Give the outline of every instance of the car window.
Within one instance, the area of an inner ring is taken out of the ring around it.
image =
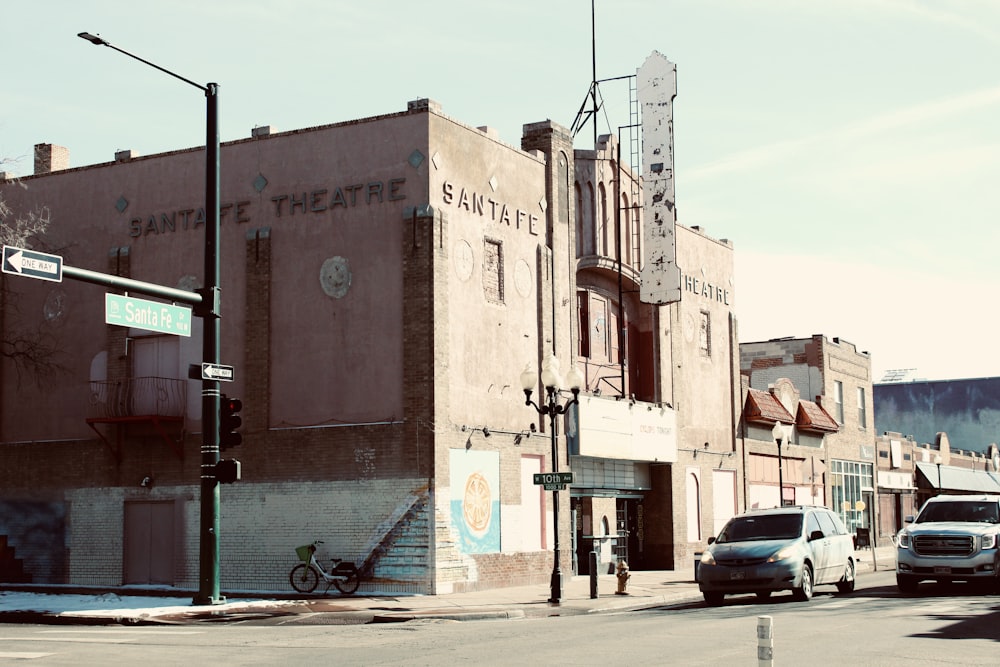
[[[996,523],[1000,522],[1000,513],[996,501],[969,501],[930,502],[926,505],[916,519],[916,523],[935,522],[979,522]]]
[[[843,529],[842,530],[843,524],[835,521],[836,517],[832,513],[824,511],[820,511],[815,513],[817,519],[824,534],[828,536],[833,535],[843,534],[847,531]]]
[[[732,519],[723,529],[718,536],[718,543],[760,540],[793,539],[800,537],[802,533],[802,514],[774,514],[755,516],[743,516]]]
[[[820,525],[815,512],[809,512],[807,520],[807,529],[806,534],[810,536],[813,532],[818,531],[822,532],[824,535],[828,534]]]

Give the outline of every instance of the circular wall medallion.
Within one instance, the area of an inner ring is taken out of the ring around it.
[[[44,304],[43,309],[44,316],[47,320],[52,321],[58,320],[65,313],[66,307],[66,297],[65,292],[61,289],[52,289],[49,293]]]
[[[696,326],[694,318],[690,313],[684,315],[683,324],[683,333],[684,337],[687,342],[693,342],[696,331]]]
[[[531,269],[527,262],[519,259],[515,265],[514,274],[514,280],[515,288],[520,296],[527,297],[532,293],[532,274]]]
[[[194,291],[202,286],[200,278],[194,275],[189,274],[182,277],[178,280],[177,287],[179,289],[187,291]]]
[[[324,293],[334,298],[343,298],[347,293],[351,285],[352,276],[348,260],[340,256],[336,256],[326,260],[323,264],[320,273],[320,282]]]
[[[464,240],[460,240],[455,243],[453,260],[456,273],[460,280],[467,281],[471,276],[473,272],[475,262],[473,250],[468,242]]]

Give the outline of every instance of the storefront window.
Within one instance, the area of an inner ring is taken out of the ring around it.
[[[832,509],[839,513],[846,526],[853,534],[859,528],[870,528],[871,502],[873,495],[873,464],[855,461],[831,460],[831,473]]]

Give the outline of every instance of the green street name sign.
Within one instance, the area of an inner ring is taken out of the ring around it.
[[[192,312],[190,308],[132,297],[118,295],[107,293],[106,298],[106,324],[138,328],[161,333],[190,337],[191,333]]]
[[[546,485],[546,490],[550,490],[547,485],[564,485],[573,483],[573,472],[556,472],[554,473],[539,473],[533,474],[533,481],[535,485]]]

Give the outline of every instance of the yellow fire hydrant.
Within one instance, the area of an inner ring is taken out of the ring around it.
[[[619,560],[616,569],[616,575],[618,583],[616,594],[623,595],[629,594],[626,592],[627,583],[630,577],[628,566],[624,560]]]

